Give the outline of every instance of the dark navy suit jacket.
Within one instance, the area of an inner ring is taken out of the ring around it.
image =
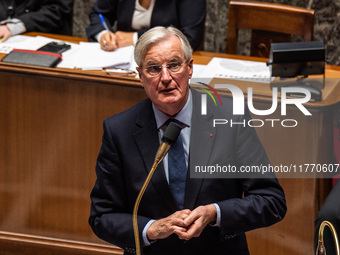
[[[104,134],[96,168],[97,179],[91,194],[92,205],[89,223],[98,237],[124,249],[126,254],[133,252],[135,247],[132,220],[132,212],[136,198],[152,166],[156,152],[159,146],[159,140],[151,101],[146,99],[126,111],[113,116],[104,121]],[[269,175],[264,178],[243,178],[233,179],[223,174],[217,178],[211,178],[207,175],[200,178],[191,178],[188,174],[184,207],[192,210],[201,205],[217,203],[221,210],[221,227],[215,227],[208,225],[199,238],[194,238],[188,241],[182,241],[175,234],[163,240],[158,240],[147,247],[143,247],[144,254],[186,254],[190,255],[211,254],[248,254],[245,232],[254,229],[271,225],[281,220],[286,212],[286,206],[284,192],[275,177]],[[238,125],[232,128],[226,124],[214,128],[211,121],[215,118],[233,119],[239,122],[250,116],[232,116],[232,100],[224,98],[221,106],[216,106],[208,99],[208,115],[201,115],[200,105],[201,95],[198,91],[192,90],[193,100],[193,111],[191,131],[189,165],[191,171],[197,166],[226,165],[230,164],[235,166],[269,164],[268,159],[254,129]],[[156,170],[146,190],[141,202],[138,213],[138,223],[140,235],[144,227],[149,220],[167,217],[179,209],[168,185],[162,163]]]
[[[15,2],[14,9],[12,14],[12,18],[17,18],[21,20],[25,25],[28,32],[41,32],[59,34],[68,35],[72,35],[71,22],[72,17],[74,0],[32,0],[10,1],[6,1],[0,0],[0,21],[7,19],[9,14],[8,7],[11,2]]]
[[[186,35],[193,49],[197,50],[201,44],[204,33],[204,25],[206,13],[206,0],[156,0],[151,19],[151,27],[159,26],[163,26],[167,27],[171,25],[181,30],[184,35]],[[132,18],[135,7],[136,0],[98,0],[93,7],[90,16],[90,25],[86,30],[89,41],[95,41],[95,35],[104,29],[98,15],[100,12],[104,17],[108,24],[112,25],[117,21],[117,30],[129,32],[134,31],[131,26]],[[142,29],[138,31],[138,35],[140,36],[148,29]]]

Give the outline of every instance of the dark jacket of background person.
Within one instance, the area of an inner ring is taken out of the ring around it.
[[[316,250],[318,244],[318,240],[319,230],[320,226],[323,221],[329,221],[334,227],[337,233],[338,237],[340,233],[340,181],[338,180],[332,189],[317,215],[315,222],[315,227],[314,248]],[[323,234],[324,233],[323,239],[327,255],[335,255],[336,253],[335,243],[331,232],[329,228],[325,226]]]
[[[7,19],[10,15],[12,18],[16,18],[22,21],[25,25],[27,32],[42,32],[66,35],[72,35],[71,24],[72,13],[74,0],[23,0],[19,1],[9,0],[0,0],[0,21]],[[11,11],[7,8],[12,5],[15,8]]]
[[[171,25],[181,30],[181,31],[188,39],[192,48],[197,51],[203,38],[206,12],[206,0],[160,0],[156,0],[151,19],[151,27],[160,26],[164,26],[166,27]],[[135,4],[136,0],[127,0],[123,1],[113,0],[97,0],[90,14],[90,25],[86,30],[89,41],[95,41],[95,37],[99,32],[103,30],[103,26],[98,15],[100,13],[103,15],[110,27],[117,23],[116,30],[112,29],[113,32],[118,31],[132,32],[134,31],[131,26],[132,19],[135,8]],[[138,36],[140,36],[148,29],[146,28],[138,31]]]

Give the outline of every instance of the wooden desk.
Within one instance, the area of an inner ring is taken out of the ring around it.
[[[103,119],[128,108],[146,97],[138,79],[125,76],[117,76],[100,71],[91,72],[87,71],[55,68],[43,68],[0,63],[0,209],[0,246],[3,254],[81,254],[122,254],[121,250],[98,239],[92,232],[87,222],[89,214],[90,202],[89,195],[95,180],[94,170],[97,156],[101,143]],[[287,195],[288,212],[286,218],[280,223],[268,228],[252,231],[247,234],[251,253],[256,255],[313,254],[314,218],[329,189],[330,181],[317,179],[279,179]],[[306,163],[313,159],[319,162],[333,162],[332,151],[332,137],[335,115],[340,103],[340,86],[335,86],[319,105],[314,103],[306,106],[313,113],[313,117],[305,119],[293,110],[288,110],[288,114],[302,121],[295,130],[281,128],[271,129],[256,129],[273,164]],[[207,64],[213,56],[239,58],[239,56],[200,52],[194,54],[195,63]],[[255,106],[267,108],[271,101],[266,97],[258,95]],[[327,75],[339,78],[339,67],[327,67]],[[61,40],[76,42],[79,38],[56,36]]]

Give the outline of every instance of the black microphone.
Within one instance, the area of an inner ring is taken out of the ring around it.
[[[150,181],[152,176],[156,169],[158,165],[163,159],[170,148],[172,144],[176,142],[182,128],[177,122],[171,121],[167,127],[165,131],[161,140],[162,142],[157,151],[153,165],[140,191],[138,195],[134,206],[133,213],[133,227],[135,240],[136,250],[136,254],[139,255],[141,254],[141,250],[139,236],[137,217],[138,208],[143,195]]]
[[[178,137],[180,133],[182,128],[177,122],[173,121],[171,121],[167,127],[165,131],[161,140],[162,142],[158,149],[158,150],[155,157],[155,163],[159,164],[160,160],[161,162],[165,156],[172,145],[176,142]]]

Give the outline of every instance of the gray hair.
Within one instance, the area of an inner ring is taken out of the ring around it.
[[[168,38],[172,35],[174,35],[178,37],[181,43],[184,56],[186,61],[192,57],[192,49],[188,40],[182,32],[176,28],[172,27],[163,27],[159,26],[151,29],[144,33],[138,40],[135,47],[134,53],[134,57],[136,62],[139,67],[142,65],[145,55],[152,45],[158,42]]]

